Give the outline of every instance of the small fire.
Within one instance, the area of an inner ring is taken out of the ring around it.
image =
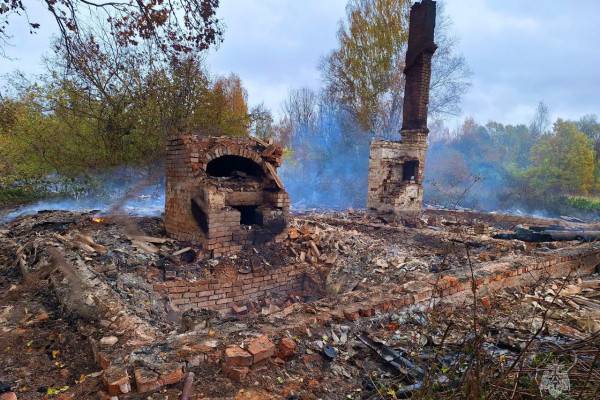
[[[94,223],[104,223],[105,221],[105,219],[100,217],[93,217],[92,220]]]

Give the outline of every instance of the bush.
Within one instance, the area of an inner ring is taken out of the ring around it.
[[[0,207],[6,207],[10,206],[29,202],[40,199],[47,194],[29,186],[23,187],[0,187]]]
[[[600,198],[580,196],[568,196],[567,199],[567,203],[572,207],[578,210],[586,211],[591,212],[600,212]]]

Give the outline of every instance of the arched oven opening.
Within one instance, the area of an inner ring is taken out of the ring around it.
[[[283,240],[287,226],[289,207],[289,197],[276,171],[282,160],[282,150],[279,146],[258,141],[252,138],[206,137],[195,135],[185,135],[169,141],[167,156],[167,202],[165,225],[170,235],[186,240],[197,240],[215,256],[239,251],[244,245],[254,245],[262,242]]]
[[[223,178],[228,177],[239,177],[243,178],[249,176],[257,178],[264,178],[264,172],[262,167],[251,159],[235,155],[225,155],[214,159],[207,164],[206,171],[207,175],[214,177],[219,177]]]

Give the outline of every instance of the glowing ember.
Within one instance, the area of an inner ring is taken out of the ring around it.
[[[92,218],[92,221],[96,223],[102,223],[106,220],[103,218],[97,217],[93,217],[95,218]]]

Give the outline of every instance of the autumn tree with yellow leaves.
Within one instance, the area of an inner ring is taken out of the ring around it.
[[[404,87],[404,79],[403,72],[408,35],[410,0],[350,0],[346,9],[346,18],[340,25],[338,33],[338,47],[323,60],[321,67],[326,86],[326,94],[328,98],[343,106],[365,131],[381,135],[397,132],[401,124],[401,117]],[[456,114],[459,110],[460,99],[469,85],[468,78],[470,74],[463,57],[456,53],[455,40],[449,33],[450,21],[445,17],[442,6],[438,5],[438,15],[436,23],[436,41],[438,49],[434,56],[432,68],[430,111],[433,115]]]

